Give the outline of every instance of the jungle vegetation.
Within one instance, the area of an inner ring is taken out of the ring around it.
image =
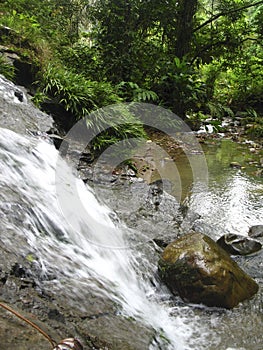
[[[154,103],[169,109],[184,119],[196,122],[209,116],[218,122],[225,116],[233,117],[237,112],[242,113],[250,123],[255,123],[254,134],[260,138],[263,134],[262,108],[263,92],[262,48],[263,30],[263,1],[233,0],[74,0],[14,0],[0,1],[1,45],[19,53],[23,59],[32,63],[34,94],[34,101],[41,106],[50,98],[58,102],[74,122],[100,107],[115,103],[136,101]],[[125,135],[143,135],[144,131],[136,120],[136,128],[130,126],[134,123],[133,116],[126,117]],[[0,72],[10,78],[16,79],[16,71],[0,56]],[[91,127],[95,127],[95,122],[91,122]]]

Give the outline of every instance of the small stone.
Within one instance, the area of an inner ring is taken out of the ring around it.
[[[261,169],[257,171],[253,174],[258,177],[263,177],[263,169]]]
[[[254,126],[254,124],[246,124],[245,127],[246,130],[252,129]]]
[[[250,228],[248,234],[250,237],[257,238],[262,238],[263,236],[263,225],[255,225],[251,227]]]
[[[217,240],[217,244],[218,244],[225,250],[230,254],[235,255],[246,255],[254,253],[262,249],[262,244],[252,239],[245,237],[241,235],[231,234],[225,234]]]
[[[15,90],[14,94],[18,99],[20,102],[23,102],[24,96],[23,97],[23,92],[19,90]]]
[[[241,164],[237,162],[231,162],[230,165],[230,167],[235,168],[242,168]]]

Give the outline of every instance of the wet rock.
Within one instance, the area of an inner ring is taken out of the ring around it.
[[[154,238],[153,240],[156,245],[162,248],[164,248],[168,246],[171,242],[170,242],[163,238]]]
[[[75,122],[75,119],[71,112],[65,110],[62,105],[60,105],[55,99],[53,100],[51,99],[47,101],[42,102],[41,109],[47,113],[48,115],[52,115],[52,116],[55,121],[60,133],[67,132],[71,129]]]
[[[255,225],[251,227],[250,228],[248,234],[250,237],[257,238],[263,238],[263,225]]]
[[[28,274],[25,268],[20,264],[19,264],[16,262],[12,267],[11,272],[10,270],[10,275],[13,275],[17,277],[23,278],[27,277]]]
[[[88,330],[90,338],[94,342],[99,345],[99,349],[130,350],[147,350],[151,348],[151,344],[154,340],[155,332],[151,329],[136,322],[132,318],[113,316],[109,317],[101,317],[90,319],[85,320],[82,325],[80,331],[84,333]]]
[[[230,257],[227,253],[210,238],[204,234],[196,233],[189,233],[170,244],[166,247],[159,261],[159,273],[162,279],[174,294],[178,294],[185,300],[195,303],[202,303],[208,306],[214,306],[228,308],[234,308],[239,302],[252,297],[258,290],[258,284],[244,272]]]
[[[70,337],[77,337],[83,345],[85,350],[107,349],[112,350],[148,350],[155,338],[157,331],[131,318],[125,317],[120,314],[115,301],[111,300],[106,296],[98,295],[98,288],[103,286],[95,287],[96,281],[91,281],[91,285],[85,293],[84,298],[75,294],[76,288],[71,279],[68,282],[64,281],[66,288],[58,292],[53,282],[49,285],[48,281],[40,282],[41,270],[32,271],[32,263],[27,259],[9,251],[0,244],[0,301],[10,306],[28,319],[39,325],[50,336],[57,341]],[[18,318],[0,307],[0,349],[11,350],[46,350],[49,346],[48,342],[41,334]],[[25,279],[31,271],[31,280],[36,282],[25,284]]]
[[[23,88],[17,86],[5,78],[0,74],[0,123],[1,127],[6,128],[21,134],[25,134],[29,132],[40,132],[44,133],[49,131],[53,125],[53,119],[49,116],[38,109],[31,103],[29,98],[26,92]]]
[[[80,162],[83,162],[89,164],[93,162],[94,160],[94,155],[90,152],[92,151],[86,151],[81,153],[81,157],[79,159]]]
[[[61,313],[56,309],[50,309],[48,313],[48,318],[51,319],[56,320],[58,322],[65,323],[65,318],[63,314]]]
[[[230,167],[235,168],[236,168],[240,169],[242,166],[240,163],[236,162],[231,162],[230,165]]]
[[[260,177],[262,178],[263,176],[263,169],[261,169],[255,172],[255,176]]]
[[[16,53],[12,49],[7,46],[0,45],[0,53],[2,57],[6,63],[12,66],[14,66],[14,61],[16,60],[20,60],[20,56]],[[1,26],[0,28],[0,37],[1,35]]]
[[[230,254],[237,255],[246,255],[251,254],[260,250],[262,247],[261,243],[258,242],[252,239],[247,238],[243,236],[234,234],[225,234],[217,240],[217,243],[225,250]]]
[[[24,61],[24,60],[20,58],[15,60],[14,61],[14,65],[16,73],[16,75],[15,80],[16,84],[24,86],[30,88],[34,82],[34,78],[36,74],[36,68],[29,62]]]
[[[25,325],[22,321],[18,319],[6,311],[0,308],[0,348],[7,350],[24,350],[28,349],[33,350],[43,350],[50,349],[50,346],[46,339],[39,333],[35,330],[29,326]],[[51,330],[48,327],[42,323],[38,321],[38,325],[42,327],[48,332]],[[31,319],[30,315],[24,312],[23,311],[23,315]],[[15,307],[16,311],[18,309]]]
[[[32,85],[35,79],[36,74],[38,70],[36,65],[29,60],[24,57],[23,53],[28,49],[32,49],[32,48],[28,40],[22,36],[19,32],[12,29],[8,27],[0,25],[0,39],[1,43],[5,43],[6,46],[0,44],[0,51],[1,55],[5,61],[9,64],[14,67],[14,72],[15,74],[14,79],[16,84],[28,87],[32,90]],[[12,45],[9,45],[11,41]],[[17,48],[14,47],[17,46]]]
[[[83,350],[83,346],[82,345],[79,341],[78,339],[74,338],[65,338],[67,339],[63,339],[62,341],[58,343],[54,350],[63,350],[70,349],[79,350]]]
[[[18,90],[17,89],[14,93],[15,97],[16,96],[20,102],[23,102],[24,98],[23,92]]]

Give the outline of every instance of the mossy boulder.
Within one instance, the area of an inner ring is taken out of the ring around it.
[[[190,233],[172,242],[166,247],[159,261],[159,273],[162,279],[174,294],[179,294],[184,300],[195,303],[201,303],[210,306],[214,306],[228,308],[234,308],[239,302],[252,297],[258,290],[258,284],[240,268],[220,246],[209,237],[200,233]]]

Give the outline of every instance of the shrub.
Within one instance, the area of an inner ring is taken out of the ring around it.
[[[130,102],[134,101],[135,102],[156,102],[158,99],[158,95],[153,91],[140,87],[137,83],[131,82],[125,82],[123,81],[117,85],[117,90],[118,88],[119,93],[126,101]]]
[[[17,13],[17,12],[18,11],[15,10],[7,12],[1,17],[0,24],[7,27],[12,29],[16,34],[17,32],[17,37],[20,38],[20,44],[22,44],[22,40],[28,39],[31,43],[32,42],[40,40],[41,33],[40,26],[35,16],[30,16],[26,14],[21,13]],[[15,42],[12,44],[19,44],[19,42]],[[10,41],[11,40],[15,39],[12,37],[10,37]]]
[[[111,84],[104,82],[100,82],[88,80],[81,74],[77,74],[64,68],[57,64],[48,64],[42,73],[40,83],[42,88],[42,92],[46,94],[49,97],[53,98],[75,117],[76,121],[82,118],[91,112],[91,111],[101,107],[115,103],[121,102],[121,100],[115,92]]]
[[[161,77],[156,89],[158,95],[166,107],[170,108],[181,117],[185,117],[186,113],[199,110],[202,106],[206,99],[206,93],[204,83],[199,79],[198,75],[187,61],[183,59],[181,61],[177,56],[170,62],[166,62],[163,67]]]
[[[263,135],[263,119],[253,108],[249,108],[244,112],[243,113],[244,119],[243,123],[245,124],[243,125],[251,125],[246,131],[247,135],[252,138],[257,139],[262,139]]]
[[[7,79],[12,80],[14,79],[15,75],[15,71],[13,65],[9,64],[6,60],[3,55],[0,55],[0,74],[1,74],[7,78]]]
[[[48,98],[55,100],[58,104],[62,105],[65,110],[70,112],[74,117],[75,122],[81,119],[85,118],[87,127],[91,130],[95,137],[91,145],[93,150],[103,150],[109,145],[113,144],[120,140],[145,137],[145,134],[142,123],[136,118],[132,114],[128,109],[126,104],[121,104],[122,100],[115,92],[114,88],[109,82],[100,82],[88,80],[81,74],[77,74],[58,65],[54,65],[48,64],[44,72],[40,82],[41,88],[35,98],[39,101],[43,100],[43,94]],[[100,108],[113,105],[113,109],[107,108]],[[118,117],[118,123],[115,122]]]

